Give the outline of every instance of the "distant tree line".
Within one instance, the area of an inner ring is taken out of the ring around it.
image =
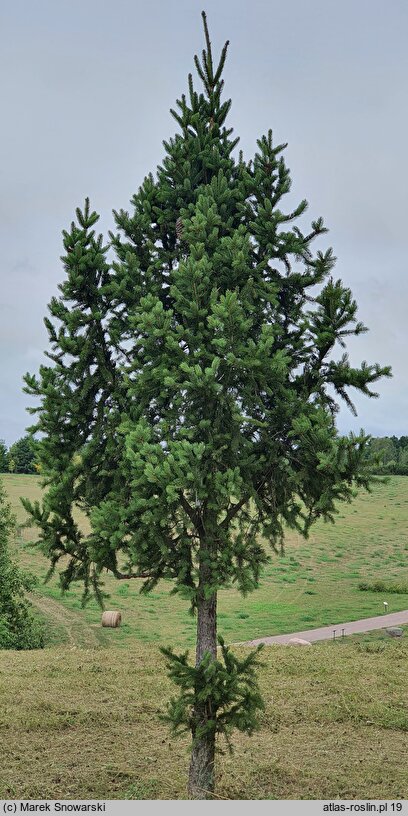
[[[0,473],[10,473],[33,474],[38,472],[38,465],[36,461],[35,442],[27,435],[26,435],[11,445],[8,450],[4,440],[0,440]]]
[[[368,444],[366,454],[373,465],[374,473],[381,475],[408,475],[408,436],[402,436],[400,437],[392,436],[386,437],[372,438]]]
[[[371,461],[375,474],[382,475],[390,474],[399,475],[408,475],[408,436],[392,437],[384,437],[372,438],[367,446],[366,456]],[[35,442],[27,435],[13,443],[8,450],[4,441],[0,439],[0,473],[13,473],[34,474],[39,472],[39,466],[36,459]]]

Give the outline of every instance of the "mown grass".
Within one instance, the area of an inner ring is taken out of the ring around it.
[[[388,600],[388,612],[399,611],[408,607],[408,593],[389,596],[373,591],[359,592],[359,584],[384,581],[390,584],[406,584],[406,569],[408,562],[408,478],[395,476],[387,484],[375,483],[372,493],[361,492],[351,504],[341,505],[335,525],[320,523],[315,525],[308,541],[288,531],[285,556],[281,557],[274,555],[264,573],[258,590],[244,599],[232,588],[219,593],[219,631],[229,643],[265,636],[301,630],[377,615],[383,613],[383,600]],[[195,638],[195,622],[188,612],[187,604],[180,598],[168,595],[172,585],[163,581],[148,597],[139,595],[140,582],[119,582],[106,575],[106,588],[110,596],[106,603],[107,608],[121,609],[124,625],[118,630],[98,632],[98,637],[101,643],[127,646],[136,639],[146,643],[170,642],[178,646],[192,646]],[[24,530],[20,536],[18,551],[20,561],[39,575],[40,583],[37,591],[45,598],[58,602],[72,615],[77,614],[77,626],[100,627],[100,609],[94,601],[85,610],[81,610],[81,587],[72,587],[62,599],[56,578],[46,585],[41,584],[49,565],[45,558],[25,545],[33,535],[33,531]],[[5,475],[4,484],[21,524],[25,515],[19,499],[22,494],[37,499],[41,494],[38,477],[32,476]],[[52,642],[59,640],[54,627]]]
[[[103,798],[112,799],[185,799],[188,764],[188,738],[171,741],[166,725],[158,719],[172,691],[161,655],[154,646],[135,642],[127,649],[85,649],[62,647],[29,653],[2,652],[0,674],[2,766],[0,772],[0,798],[44,799]],[[408,643],[403,637],[400,641],[386,640],[381,651],[372,652],[362,648],[361,639],[322,643],[307,649],[279,646],[265,647],[260,679],[266,706],[259,731],[249,738],[234,734],[234,755],[225,754],[218,759],[216,797],[230,799],[408,799],[408,777],[405,758],[408,745],[408,690],[406,682]]]
[[[106,606],[122,610],[124,625],[116,631],[100,628],[100,609],[93,603],[82,611],[78,586],[61,598],[56,579],[37,588],[34,600],[48,620],[49,648],[34,652],[0,652],[0,740],[2,747],[0,798],[33,799],[185,799],[189,738],[171,741],[167,727],[159,718],[173,690],[156,644],[184,647],[193,645],[195,624],[182,600],[169,596],[170,585],[163,583],[148,597],[139,596],[136,583],[106,581],[111,596]],[[264,648],[259,676],[266,705],[259,730],[252,738],[233,735],[234,755],[225,754],[217,760],[217,798],[227,799],[408,799],[408,777],[405,758],[408,745],[408,689],[406,681],[408,635],[396,640],[377,632],[317,644],[307,649],[279,646]],[[372,495],[361,494],[352,505],[342,506],[336,526],[317,524],[308,543],[289,533],[284,558],[273,557],[257,592],[243,601],[233,588],[221,593],[219,629],[228,641],[239,641],[374,615],[383,612],[383,594],[360,591],[360,581],[404,584],[408,549],[407,517],[408,479],[393,477],[387,485],[377,484]],[[18,496],[40,496],[37,477],[6,476],[4,482],[21,524],[25,517]],[[26,545],[33,532],[24,529],[17,538],[16,551],[20,562],[43,579],[48,566],[44,558]],[[390,613],[407,607],[408,596],[398,594],[387,597]]]

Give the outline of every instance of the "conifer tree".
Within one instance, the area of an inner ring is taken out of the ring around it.
[[[367,436],[339,437],[334,420],[341,399],[353,409],[349,388],[373,397],[371,385],[391,370],[377,364],[352,367],[345,352],[338,360],[331,354],[337,345],[367,329],[356,319],[357,306],[349,289],[332,276],[335,260],[332,249],[312,251],[312,242],[327,231],[319,217],[306,234],[294,222],[306,211],[307,201],[286,213],[283,200],[291,185],[282,152],[286,145],[274,145],[271,131],[259,139],[253,161],[234,154],[237,143],[227,122],[231,101],[223,99],[223,72],[228,42],[215,64],[204,12],[205,49],[194,64],[203,90],[197,92],[190,74],[187,93],[176,102],[177,135],[164,143],[165,157],[155,176],[149,174],[132,200],[132,210],[114,212],[116,227],[109,240],[116,259],[108,261],[107,248],[92,230],[98,218],[87,203],[64,237],[64,280],[59,298],[53,298],[46,322],[50,337],[52,365],[41,368],[39,377],[26,374],[26,390],[42,399],[34,431],[42,431],[38,454],[47,491],[42,505],[24,502],[41,531],[40,544],[55,566],[63,555],[69,558],[61,576],[63,587],[80,578],[100,596],[102,571],[109,570],[119,579],[143,578],[145,593],[163,578],[189,602],[197,617],[196,664],[190,665],[187,656],[164,650],[171,675],[181,690],[166,713],[176,731],[189,729],[193,738],[188,792],[201,799],[213,792],[216,734],[229,735],[234,726],[251,733],[262,704],[255,678],[256,653],[239,662],[223,643],[217,657],[217,593],[233,584],[243,595],[256,588],[267,554],[261,540],[279,552],[285,527],[294,528],[306,536],[316,518],[333,519],[337,502],[351,499],[353,485],[369,485],[363,454]],[[72,511],[77,504],[90,516],[91,532],[86,535],[74,522]]]

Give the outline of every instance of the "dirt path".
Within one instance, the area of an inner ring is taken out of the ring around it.
[[[290,639],[296,637],[312,642],[333,639],[335,634],[336,639],[344,636],[397,626],[408,623],[408,610],[345,623],[340,623],[316,629],[297,632],[281,635],[260,638],[236,645],[255,646],[262,643],[267,645],[276,644],[287,644]]]
[[[96,633],[95,629],[86,623],[84,619],[80,614],[68,609],[61,603],[51,598],[34,593],[29,593],[29,601],[47,618],[49,618],[63,629],[66,636],[67,643],[72,646],[79,646],[83,648],[95,648],[100,646],[101,642]]]

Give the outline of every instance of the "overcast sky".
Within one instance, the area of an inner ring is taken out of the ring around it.
[[[408,434],[408,296],[406,239],[408,212],[408,3],[404,0],[216,0],[149,0],[12,0],[0,0],[0,149],[0,230],[1,234],[0,343],[0,435],[9,445],[24,433],[31,420],[25,409],[29,398],[22,393],[22,374],[37,371],[48,341],[43,324],[46,306],[62,278],[61,231],[70,225],[75,208],[89,195],[105,232],[113,226],[112,209],[125,208],[148,172],[154,171],[163,158],[162,140],[174,134],[176,126],[168,110],[185,89],[194,54],[203,48],[200,9],[206,8],[214,49],[231,40],[225,72],[226,94],[233,99],[230,120],[247,159],[253,154],[257,139],[272,126],[276,142],[289,142],[285,155],[293,181],[287,209],[305,197],[309,202],[308,219],[322,215],[331,232],[326,237],[338,258],[336,273],[351,288],[359,304],[359,316],[371,331],[350,343],[351,360],[392,364],[394,377],[379,384],[379,400],[358,399],[358,419],[343,409],[337,421],[341,432],[362,428],[375,435]]]

